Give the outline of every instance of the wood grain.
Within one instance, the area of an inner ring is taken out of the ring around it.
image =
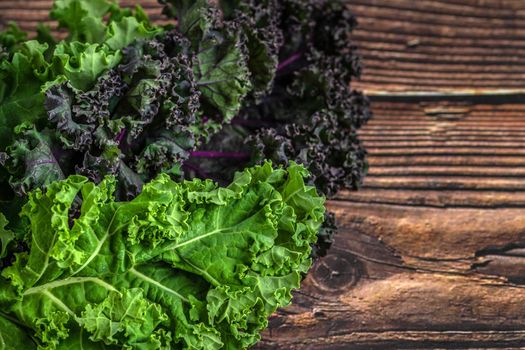
[[[365,90],[369,95],[380,94],[385,92],[455,92],[476,93],[507,88],[523,91],[525,86],[525,60],[522,52],[525,47],[523,32],[525,28],[525,1],[445,0],[350,0],[348,5],[357,16],[360,24],[353,37],[360,49],[365,65],[365,72],[360,82],[356,83],[355,87]]]
[[[274,315],[258,349],[365,349],[520,348],[525,345],[525,314],[522,309],[525,293],[525,164],[523,150],[525,104],[479,104],[449,101],[391,102],[374,103],[375,119],[362,131],[370,156],[371,168],[363,189],[357,192],[343,191],[329,205],[339,218],[340,232],[329,255],[316,263],[312,272],[295,295],[294,304]]]
[[[336,248],[331,251],[331,255],[317,263],[312,274],[307,278],[301,291],[296,294],[295,305],[278,313],[271,321],[272,327],[258,348],[313,349],[350,349],[441,348],[496,347],[507,348],[522,345],[525,338],[524,327],[525,318],[520,310],[525,291],[519,284],[514,284],[495,274],[484,274],[469,265],[475,258],[469,249],[464,250],[464,256],[458,256],[455,251],[451,256],[442,252],[434,259],[409,257],[404,254],[428,254],[428,248],[422,248],[422,240],[417,248],[403,246],[404,252],[398,252],[374,237],[349,228],[339,238]],[[375,218],[367,216],[367,221]]]

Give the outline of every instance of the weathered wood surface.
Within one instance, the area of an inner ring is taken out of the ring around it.
[[[295,296],[294,304],[274,315],[258,349],[363,349],[520,348],[525,346],[525,150],[525,103],[500,103],[494,98],[484,104],[469,102],[430,102],[413,97],[409,102],[396,102],[388,97],[398,93],[500,95],[525,90],[525,0],[349,0],[361,24],[354,37],[364,56],[365,73],[361,82],[355,85],[371,95],[387,95],[374,104],[375,119],[360,133],[370,152],[370,173],[362,190],[358,192],[343,191],[329,205],[338,215],[341,231],[329,255],[318,261]],[[24,29],[33,30],[46,16],[52,0],[0,0],[0,13],[4,19],[18,19]],[[142,0],[142,4],[155,20],[161,19],[155,0]],[[130,5],[139,1],[125,0]]]
[[[353,36],[363,56],[365,71],[362,82],[355,86],[367,90],[369,95],[384,92],[430,91],[475,93],[505,89],[523,90],[525,86],[525,35],[525,1],[473,0],[348,0],[350,7],[357,16],[360,25]]]
[[[295,296],[294,305],[278,312],[272,319],[259,349],[384,349],[407,348],[515,348],[525,346],[525,313],[522,308],[525,297],[525,159],[523,152],[525,125],[525,105],[479,105],[448,103],[407,103],[379,102],[374,105],[375,119],[361,132],[370,152],[371,170],[360,192],[342,191],[329,207],[337,213],[341,230],[329,255],[318,262]]]

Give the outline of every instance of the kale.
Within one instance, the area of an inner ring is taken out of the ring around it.
[[[57,1],[51,14],[70,35],[59,43],[41,29],[38,41],[25,41],[25,36],[12,25],[0,38],[5,59],[0,68],[0,145],[2,149],[0,180],[9,184],[19,200],[36,188],[44,188],[71,175],[79,174],[98,184],[108,175],[118,178],[116,193],[118,200],[131,200],[140,193],[144,184],[165,173],[176,179],[208,178],[222,184],[231,182],[236,172],[268,160],[281,165],[303,164],[310,173],[309,183],[330,199],[342,188],[358,189],[367,170],[366,154],[357,132],[371,117],[369,101],[363,94],[352,89],[352,80],[362,74],[359,55],[349,36],[358,23],[343,2],[324,0],[222,0],[214,5],[205,0],[164,0],[164,14],[173,19],[173,24],[162,28],[151,25],[142,11],[123,10],[104,0],[91,3],[85,0]],[[332,219],[328,216],[315,249],[316,255],[324,255],[336,230]]]

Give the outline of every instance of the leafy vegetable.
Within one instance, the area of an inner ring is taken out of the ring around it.
[[[350,89],[351,79],[360,75],[360,61],[347,36],[357,23],[342,2],[323,0],[217,0],[163,0],[165,13],[174,23],[163,27],[152,26],[142,9],[127,10],[108,0],[55,0],[51,15],[68,34],[62,41],[54,38],[47,27],[40,27],[33,41],[13,23],[0,36],[0,181],[3,185],[0,202],[0,347],[19,349],[244,349],[254,344],[276,308],[287,305],[315,257],[326,254],[336,230],[334,214],[325,212],[323,196],[332,197],[342,186],[357,189],[366,170],[365,153],[356,132],[371,116],[366,97]]]
[[[237,86],[238,76],[243,74],[241,59],[231,55],[225,41],[205,50],[210,57],[200,59],[199,54],[192,51],[190,42],[176,32],[167,32],[152,40],[137,42],[123,51],[123,58],[120,65],[101,76],[92,89],[85,91],[78,90],[70,83],[55,85],[46,92],[45,105],[49,119],[45,130],[20,136],[8,152],[11,156],[7,163],[13,176],[11,183],[17,192],[23,194],[32,189],[47,185],[70,174],[81,173],[98,182],[106,175],[115,175],[120,179],[119,198],[131,198],[139,192],[143,182],[151,179],[161,172],[171,171],[176,164],[189,157],[189,152],[219,128],[222,122],[218,119],[212,122],[203,118],[201,108],[210,113],[222,113],[225,121],[239,108],[238,96],[226,95],[229,83]],[[51,152],[34,153],[36,145],[30,146],[35,138],[46,141],[37,143]],[[57,168],[55,172],[42,171],[40,164],[52,164],[47,167]],[[29,153],[17,151],[21,148],[31,151],[33,160],[28,163]],[[221,57],[223,48],[230,56]],[[214,93],[225,90],[225,94]],[[55,159],[53,154],[61,154]]]
[[[368,99],[358,92],[351,90],[351,79],[360,75],[361,67],[356,47],[352,45],[349,34],[356,25],[355,19],[343,3],[338,1],[312,0],[307,1],[287,0],[276,1],[222,0],[220,4],[228,20],[243,24],[250,60],[251,76],[255,86],[262,89],[254,92],[254,98],[246,99],[242,109],[229,127],[225,127],[207,144],[203,145],[186,166],[193,175],[210,177],[219,180],[231,179],[233,173],[244,166],[270,159],[277,163],[284,164],[294,161],[305,165],[312,174],[311,182],[326,196],[332,197],[342,188],[358,189],[367,170],[366,153],[357,135],[357,130],[371,118]],[[331,220],[326,222],[319,235],[320,239],[316,247],[316,255],[324,255],[332,240],[336,225]],[[238,152],[245,149],[249,152]]]
[[[37,190],[29,195],[29,200],[21,212],[23,227],[30,245],[30,252],[18,254],[14,265],[3,270],[0,280],[0,305],[6,316],[34,332],[36,345],[43,349],[68,349],[82,343],[88,348],[98,349],[108,347],[147,349],[228,349],[247,348],[259,339],[258,333],[267,326],[267,318],[276,308],[290,303],[292,289],[298,287],[302,276],[309,268],[311,247],[324,215],[324,199],[318,196],[314,188],[304,184],[308,172],[301,166],[292,163],[288,169],[273,169],[270,162],[238,173],[229,187],[219,187],[210,180],[196,180],[177,183],[164,174],[145,186],[141,194],[130,202],[116,202],[113,196],[116,184],[114,178],[106,178],[98,186],[81,176],[71,176],[67,180],[51,183],[46,191]],[[17,331],[17,327],[0,316],[0,332]],[[70,212],[81,199],[79,217],[70,218]]]
[[[358,188],[367,168],[364,150],[357,136],[357,129],[371,117],[368,100],[361,94],[350,89],[351,79],[360,75],[359,59],[348,35],[356,25],[355,19],[342,3],[322,0],[221,0],[217,8],[206,1],[165,0],[164,13],[177,20],[177,29],[165,31],[152,27],[139,7],[134,14],[107,1],[56,0],[51,15],[70,33],[66,40],[57,44],[51,40],[23,42],[24,36],[12,25],[1,40],[11,53],[13,63],[20,61],[11,72],[19,77],[5,85],[12,87],[13,97],[0,104],[0,118],[3,110],[5,125],[0,122],[0,134],[10,135],[1,140],[13,140],[12,131],[16,125],[16,140],[7,150],[8,157],[4,162],[14,191],[21,196],[74,174],[81,174],[98,183],[108,174],[118,177],[117,198],[128,200],[136,197],[144,184],[164,172],[175,178],[210,178],[223,183],[230,181],[236,171],[268,159],[284,164],[294,161],[305,165],[313,175],[309,181],[330,198],[342,187]],[[322,256],[332,240],[330,235],[320,233],[321,240],[314,251]],[[326,222],[324,233],[334,233],[333,225]],[[36,71],[41,81],[33,79]]]
[[[220,3],[233,21],[240,21],[254,13],[274,20],[261,20],[256,22],[261,28],[251,25],[263,33],[277,32],[281,35],[266,36],[265,46],[278,49],[264,51],[272,52],[275,60],[280,62],[277,66],[272,90],[262,98],[254,100],[246,100],[243,108],[233,123],[234,127],[224,129],[211,143],[203,146],[201,150],[226,152],[223,158],[228,158],[228,153],[242,149],[246,139],[255,152],[246,155],[247,162],[236,167],[268,159],[286,163],[292,160],[306,165],[314,176],[312,180],[321,191],[331,198],[341,187],[358,188],[367,168],[364,150],[355,133],[371,116],[368,100],[361,94],[350,89],[351,78],[359,76],[361,69],[356,49],[348,38],[356,23],[354,18],[341,2],[314,0],[306,1],[265,1],[266,6],[251,0],[225,0]],[[229,178],[237,168],[224,168],[222,158],[213,157],[202,169],[215,178]],[[207,153],[201,152],[196,162],[200,163]],[[248,42],[259,40],[247,38]],[[258,6],[265,7],[263,12]]]
[[[345,36],[356,23],[341,4],[322,1],[221,1],[225,21],[218,10],[204,1],[191,2],[175,0],[168,1],[164,12],[178,20],[178,31],[168,31],[152,40],[147,39],[160,31],[149,26],[140,8],[135,15],[106,1],[63,0],[55,2],[52,15],[70,33],[67,40],[58,44],[23,42],[24,36],[13,26],[4,34],[6,46],[19,48],[12,58],[23,60],[13,73],[25,75],[15,80],[29,85],[20,87],[21,99],[29,113],[20,114],[21,101],[3,103],[0,108],[10,115],[24,115],[24,119],[2,118],[11,121],[4,129],[6,135],[18,124],[16,141],[8,150],[7,168],[11,174],[10,184],[20,196],[78,172],[99,183],[107,175],[118,176],[118,198],[131,199],[139,192],[143,184],[163,171],[180,177],[182,164],[187,176],[207,177],[226,182],[242,167],[270,158],[276,162],[287,163],[292,160],[305,164],[313,174],[312,183],[330,197],[342,186],[357,187],[366,169],[365,154],[354,131],[370,117],[366,99],[348,89],[349,80],[360,71],[355,51]],[[32,66],[38,66],[45,91],[45,104],[41,82],[35,83]],[[237,152],[247,140],[255,152],[244,154]],[[209,144],[209,137],[222,130]],[[79,67],[71,66],[72,61],[80,63]],[[102,17],[109,14],[107,25]],[[120,50],[135,39],[133,45]],[[227,126],[236,115],[232,127]],[[233,154],[233,160],[224,159]],[[186,161],[191,154],[194,160]]]
[[[10,22],[7,27],[4,31],[0,33],[0,46],[2,50],[1,53],[1,57],[4,58],[9,56],[9,54],[17,50],[22,43],[27,40],[27,34],[18,27],[16,23]]]
[[[0,315],[0,345],[2,349],[8,350],[25,349],[29,350],[33,350],[37,348],[32,340],[21,327],[8,318],[1,314]]]
[[[138,38],[150,38],[159,33],[159,29],[153,28],[140,9],[134,14],[130,11],[121,10],[114,4],[106,0],[56,0],[51,14],[53,18],[58,20],[60,25],[70,31],[67,39],[56,43],[52,37],[47,36],[44,29],[40,29],[40,41],[34,40],[25,41],[25,34],[12,24],[4,33],[0,34],[0,43],[3,48],[1,52],[2,61],[0,65],[0,148],[4,149],[13,139],[13,128],[22,122],[38,122],[45,118],[45,111],[43,107],[44,93],[51,86],[57,83],[67,81],[74,87],[81,90],[89,89],[101,73],[115,66],[121,59],[120,49],[129,45]],[[109,16],[109,20],[105,23],[104,16]]]

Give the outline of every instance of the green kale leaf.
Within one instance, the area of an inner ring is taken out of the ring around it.
[[[324,217],[324,198],[317,195],[315,188],[305,185],[306,169],[293,163],[288,169],[274,169],[269,162],[237,174],[230,186],[221,187],[209,180],[196,180],[177,183],[164,174],[146,185],[140,195],[128,202],[118,202],[114,200],[115,179],[107,178],[97,185],[80,176],[73,176],[31,193],[21,213],[30,246],[29,251],[17,254],[15,264],[3,270],[0,279],[0,305],[4,313],[34,333],[38,346],[47,349],[65,349],[81,342],[90,348],[112,347],[142,349],[245,349],[258,341],[260,331],[267,327],[267,318],[279,307],[289,304],[292,289],[298,288],[302,277],[311,265],[311,248]],[[80,202],[79,210],[73,209]]]
[[[55,0],[51,16],[59,21],[59,25],[69,30],[69,37],[57,43],[42,26],[39,30],[38,40],[23,41],[27,35],[13,25],[0,34],[0,56],[2,60],[0,64],[0,150],[4,150],[14,139],[14,127],[23,122],[41,124],[46,118],[44,107],[44,94],[53,85],[67,81],[73,87],[80,90],[90,89],[101,74],[117,65],[122,58],[121,49],[141,38],[151,38],[161,32],[161,28],[153,27],[140,8],[135,14],[130,11],[120,10],[115,3],[104,0]]]
[[[0,348],[3,350],[17,350],[19,349],[36,350],[37,346],[31,338],[26,332],[26,330],[21,327],[10,318],[0,313]]]

